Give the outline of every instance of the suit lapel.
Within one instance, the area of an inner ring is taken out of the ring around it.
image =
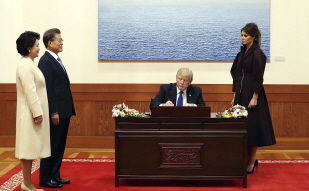
[[[175,106],[176,104],[177,90],[175,82],[172,86],[173,87],[169,90],[168,97],[170,100],[171,101],[174,103]]]
[[[192,99],[193,97],[193,93],[191,85],[189,87],[188,85],[187,92],[187,103],[194,103],[194,100]]]
[[[172,89],[170,91],[168,97],[169,95],[170,102],[171,100],[174,104],[175,105],[176,105],[177,95],[178,97],[177,93],[177,89],[176,84],[177,83],[173,84]],[[193,91],[191,86],[192,85],[188,86],[187,91],[187,103],[194,103],[193,97],[194,95],[193,96]]]
[[[66,72],[62,67],[58,61],[49,53],[46,51],[46,53],[50,59],[51,61],[52,59],[53,64],[55,64],[57,69],[61,71],[68,81],[70,83],[69,77],[68,76]]]

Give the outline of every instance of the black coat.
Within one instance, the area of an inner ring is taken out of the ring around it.
[[[172,83],[168,84],[164,84],[160,86],[160,90],[156,96],[152,101],[150,104],[150,107],[154,106],[158,106],[161,104],[166,103],[169,99],[175,105],[176,105],[177,95],[177,90],[176,83]],[[193,103],[197,105],[198,106],[206,106],[202,96],[202,89],[198,87],[193,85],[189,85],[187,88],[187,103]]]
[[[234,61],[231,69],[231,73],[233,80],[233,87],[232,91],[235,92],[234,105],[238,104],[244,106],[248,109],[248,123],[247,127],[248,135],[248,146],[267,146],[272,145],[276,143],[273,127],[267,100],[265,92],[263,86],[263,78],[266,62],[266,57],[260,48],[255,42],[246,53],[246,47],[241,47],[241,51],[237,55]],[[254,92],[259,94],[256,107],[249,109],[248,106],[253,96]]]
[[[75,115],[75,110],[72,95],[70,88],[70,83],[69,78],[67,74],[58,62],[50,53],[46,51],[44,55],[40,58],[38,66],[44,75],[46,83],[47,92],[49,105],[49,113],[52,114],[58,112],[60,118],[69,118],[73,115]]]

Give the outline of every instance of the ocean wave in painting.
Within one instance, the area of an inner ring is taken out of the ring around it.
[[[252,1],[236,0],[180,0],[176,1],[172,0],[99,0],[98,41],[98,60],[178,60],[207,61],[230,61],[234,59],[238,51],[241,44],[240,35],[240,30],[246,23],[253,22],[257,23],[262,33],[262,49],[268,58],[270,57],[269,39],[270,33],[270,18],[269,0],[256,0]]]

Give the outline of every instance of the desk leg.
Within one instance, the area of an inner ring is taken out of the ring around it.
[[[246,177],[243,181],[243,188],[247,188],[247,180]]]
[[[119,187],[119,183],[118,172],[118,134],[119,133],[115,132],[115,187]],[[117,129],[117,124],[116,127]]]

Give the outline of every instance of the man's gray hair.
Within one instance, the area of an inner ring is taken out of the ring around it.
[[[185,76],[190,76],[191,80],[192,83],[193,79],[193,72],[188,68],[180,68],[177,72],[176,77],[180,75]]]

